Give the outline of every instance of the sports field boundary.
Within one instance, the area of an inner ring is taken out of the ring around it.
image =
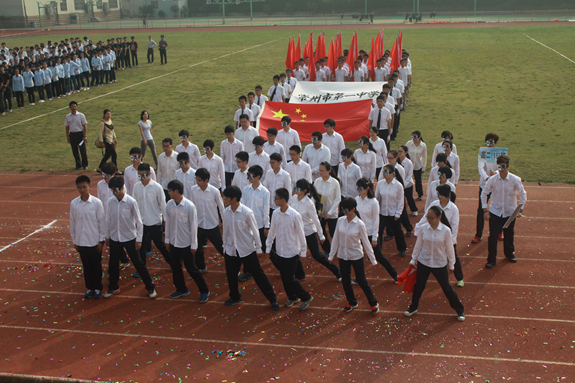
[[[525,36],[535,42],[552,51],[562,57],[574,64],[575,64],[575,61],[572,60],[566,56],[552,48],[540,42],[525,34],[522,34]]]

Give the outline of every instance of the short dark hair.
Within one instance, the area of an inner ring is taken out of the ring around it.
[[[188,161],[190,160],[189,155],[186,151],[178,153],[177,157],[177,161]]]
[[[224,129],[224,133],[235,133],[235,128],[232,126],[231,125],[227,125]]]
[[[319,131],[315,131],[312,133],[312,137],[315,137],[319,139],[320,140],[322,140],[323,136],[321,132]]]
[[[249,160],[249,156],[248,152],[244,151],[239,151],[241,152],[236,153],[235,157],[238,159],[239,159],[244,162],[248,162]]]
[[[141,148],[137,147],[132,147],[129,152],[129,154],[136,154],[141,155],[142,151],[141,152]]]
[[[451,140],[446,140],[444,141],[443,141],[442,145],[447,144],[449,144],[452,149],[453,145],[453,144]]]
[[[71,101],[69,104],[69,107],[73,105],[74,103],[77,107],[78,103],[75,101]]]
[[[77,185],[81,183],[87,183],[89,186],[91,182],[89,177],[85,175],[81,175],[77,177],[75,182],[76,184]]]
[[[195,175],[197,177],[205,181],[210,179],[210,175],[209,171],[205,168],[200,168],[196,170]]]
[[[438,172],[442,174],[445,174],[448,179],[452,177],[453,175],[453,173],[450,167],[445,165],[444,165],[438,169]]]
[[[282,161],[282,158],[280,154],[278,153],[272,153],[270,156],[270,160],[274,160],[280,162]]]
[[[255,97],[255,93],[250,91],[247,95],[249,98],[250,95]]]
[[[186,130],[181,130],[178,135],[181,136],[185,136],[189,137],[189,132]]]
[[[293,151],[292,150],[299,154],[301,153],[301,147],[297,145],[294,145],[289,148],[289,151]]]
[[[177,180],[173,180],[169,182],[167,186],[168,190],[177,191],[181,196],[183,193],[184,187],[181,181]]]
[[[496,163],[499,164],[504,164],[509,165],[510,161],[510,158],[506,155],[503,154],[498,157]]]
[[[260,176],[260,179],[263,174],[263,169],[258,165],[254,165],[250,167],[249,166],[248,173],[250,173],[254,175],[254,177]]]
[[[441,185],[438,185],[436,189],[437,193],[441,195],[449,198],[451,193],[451,188],[449,185],[445,184]]]
[[[378,96],[376,99],[377,101],[381,100],[385,102],[386,101],[386,97],[382,95]]]
[[[249,121],[249,116],[246,114],[241,114],[239,117],[240,121],[241,119],[245,119]]]
[[[263,137],[259,136],[257,136],[252,140],[252,144],[257,145],[264,145],[265,141]]]
[[[205,147],[209,147],[213,149],[214,147],[214,141],[210,139],[206,139],[203,144],[204,149]]]
[[[137,171],[145,171],[150,172],[151,167],[150,166],[149,164],[145,163],[141,163],[138,167]]]
[[[245,100],[243,101],[247,101],[247,97],[245,95],[241,95],[240,97],[239,95],[238,101]]]
[[[272,135],[277,136],[278,132],[277,128],[271,127],[267,129],[266,133],[269,135],[271,134]]]
[[[324,126],[327,125],[332,126],[330,127],[335,127],[336,125],[335,121],[332,119],[326,119],[324,122]]]
[[[288,116],[284,116],[283,118],[282,116],[281,122],[287,122],[289,125],[291,122],[291,118]]]
[[[452,140],[453,138],[453,134],[448,130],[444,130],[441,134],[441,138],[447,137],[448,139]]]
[[[485,138],[485,141],[492,140],[496,142],[497,143],[499,139],[499,136],[497,134],[493,133],[488,133]]]
[[[447,159],[447,155],[444,153],[438,153],[436,156],[436,162],[441,162],[446,163]]]
[[[170,143],[168,144],[173,145],[173,142],[171,138],[165,138],[162,140],[162,144],[165,143]]]
[[[273,80],[277,80],[275,79],[280,80],[280,76],[278,75],[274,75],[273,78]]]
[[[262,86],[260,85],[256,85],[255,88],[255,90],[262,90]]]
[[[278,188],[280,189],[275,190],[275,195],[281,199],[286,200],[284,201],[289,202],[289,193],[287,189],[283,188]]]
[[[108,185],[109,188],[119,188],[119,189],[123,188],[124,184],[124,178],[122,177],[114,176],[116,177],[112,177]]]
[[[349,197],[342,199],[339,205],[340,209],[352,209],[357,208],[357,201],[353,198]]]
[[[239,187],[235,186],[236,185],[232,185],[228,187],[223,191],[223,196],[228,198],[233,199],[235,198],[237,202],[240,202],[242,196],[242,192]]]
[[[116,165],[115,165],[111,162],[107,162],[99,169],[105,174],[113,175],[116,173],[117,169]]]
[[[350,157],[353,156],[353,152],[352,150],[348,148],[344,148],[341,152],[341,155],[344,156]]]

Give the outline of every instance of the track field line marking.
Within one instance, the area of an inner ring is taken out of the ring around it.
[[[53,224],[58,220],[53,220],[53,221],[46,225],[45,225],[24,237],[8,245],[7,245],[0,249],[0,253],[1,253],[7,249],[17,244],[18,243],[23,241],[35,234],[43,230],[51,228],[52,224]]]
[[[318,346],[312,346],[297,344],[282,344],[262,342],[207,339],[182,337],[164,336],[141,334],[111,333],[97,331],[34,327],[24,326],[0,325],[0,328],[23,330],[46,331],[53,333],[68,333],[89,335],[106,336],[135,337],[161,340],[184,341],[204,343],[227,344],[242,344],[252,346],[258,346],[274,348],[289,348],[297,351],[297,349],[342,352],[363,353],[385,355],[398,355],[428,357],[451,358],[457,359],[505,362],[554,365],[573,367],[574,363],[526,359],[516,358],[484,357],[480,356],[458,355],[416,352],[396,351],[371,350],[367,349],[345,348]]]
[[[18,381],[32,381],[36,382],[41,381],[51,382],[55,381],[56,378],[58,382],[65,382],[86,383],[92,383],[96,382],[92,380],[87,380],[76,378],[72,379],[63,377],[63,376],[59,377],[55,377],[40,375],[21,374],[13,373],[5,373],[0,373],[0,377],[5,378],[19,378]],[[103,383],[107,383],[110,381],[98,381]],[[10,381],[15,381],[14,379]]]
[[[277,40],[270,41],[250,47],[234,52],[223,55],[207,60],[202,61],[183,68],[154,77],[140,82],[135,84],[130,85],[120,89],[113,91],[79,102],[77,104],[83,104],[88,102],[94,100],[126,90],[139,85],[177,73],[193,67],[197,66],[214,61],[253,49],[272,43],[279,40],[275,39]],[[24,120],[18,122],[4,127],[0,128],[0,131],[4,130],[17,125],[35,120],[39,118],[43,117],[65,110],[70,109],[67,107],[63,107],[47,113]]]
[[[522,34],[525,36],[535,42],[541,45],[557,54],[562,57],[574,64],[575,64],[575,61],[571,60],[571,59],[564,55],[552,48],[540,42],[525,34]]]

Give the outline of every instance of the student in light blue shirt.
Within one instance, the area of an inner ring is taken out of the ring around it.
[[[34,72],[35,85],[38,92],[39,98],[39,103],[43,103],[45,98],[44,89],[44,76],[43,71],[41,68],[40,64],[37,64],[35,74]]]
[[[52,73],[48,67],[46,62],[44,62],[43,65],[43,69],[42,69],[44,81],[44,87],[46,91],[46,95],[48,100],[52,100],[54,96],[52,90]]]
[[[104,55],[102,57],[103,65],[104,77],[103,75],[104,80],[104,84],[109,84],[111,81],[110,70],[112,59],[111,55],[106,51]]]
[[[101,82],[102,63],[102,59],[99,56],[97,52],[95,52],[94,55],[91,60],[92,68],[92,77],[91,86],[95,86],[93,85],[96,84],[96,86],[100,86]]]
[[[51,61],[49,66],[48,67],[49,72],[50,70],[51,76],[51,84],[53,97],[57,97],[60,98],[61,94],[59,86],[59,80],[58,71],[56,67],[56,63],[55,61]]]
[[[64,61],[59,57],[58,56],[56,65],[56,69],[58,76],[58,82],[54,85],[56,85],[60,93],[60,97],[66,95],[65,86],[65,74],[66,70],[64,66],[65,61]]]
[[[65,90],[65,95],[70,95],[73,89],[72,90],[71,83],[71,71],[70,58],[71,57],[67,56],[64,59],[64,65],[63,63],[64,70]]]
[[[82,70],[81,83],[81,87],[85,90],[89,90],[90,74],[90,63],[88,58],[86,57],[84,52],[80,52],[81,72]],[[84,80],[86,81],[86,85],[84,87]]]
[[[117,58],[116,53],[110,48],[112,47],[108,47],[109,56],[110,54],[112,57],[112,59],[111,64],[112,62],[111,69],[111,80],[112,82],[116,82],[115,67]]]
[[[82,75],[81,64],[80,60],[78,59],[77,55],[73,54],[71,62],[70,60],[70,73],[71,85],[73,90],[72,93],[75,93],[79,91],[80,87],[80,83]]]
[[[24,80],[24,86],[25,86],[29,101],[29,105],[35,105],[34,83],[34,75],[31,69],[30,65],[26,67],[25,71],[22,75]]]
[[[18,108],[22,108],[24,105],[24,99],[23,95],[24,87],[24,82],[23,78],[20,74],[19,70],[15,68],[14,73],[14,75],[12,79],[12,89],[15,95],[17,100]]]

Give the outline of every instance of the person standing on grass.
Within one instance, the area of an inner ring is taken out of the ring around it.
[[[189,141],[190,133],[186,130],[181,130],[179,133],[179,138],[181,143],[176,147],[176,152],[178,153],[187,152],[189,155],[191,169],[197,170],[199,161],[201,156],[198,146]]]
[[[81,80],[82,90],[86,91],[90,89],[90,62],[88,58],[86,57],[84,52],[80,52],[81,71]],[[84,84],[83,80],[87,81],[85,87]]]
[[[126,250],[132,262],[139,273],[144,283],[150,299],[157,298],[157,293],[148,270],[141,258],[138,252],[141,246],[143,231],[143,227],[137,202],[131,197],[124,192],[124,182],[122,177],[113,177],[108,184],[114,196],[108,202],[108,209],[106,215],[106,225],[107,229],[106,242],[110,249],[110,256],[108,268],[110,276],[110,281],[108,291],[103,298],[109,298],[120,293],[120,289],[118,284],[119,278],[119,267],[120,255]]]
[[[220,156],[224,164],[225,176],[225,183],[226,187],[230,186],[232,182],[235,173],[238,168],[236,161],[236,154],[244,150],[244,146],[242,142],[235,138],[234,134],[235,130],[233,126],[229,125],[224,128],[226,139],[221,142],[220,147]]]
[[[153,48],[157,46],[157,44],[154,40],[153,41],[151,36],[149,36],[148,39],[148,44],[147,57],[148,63],[153,63],[154,59],[154,52]],[[151,57],[151,62],[150,60]]]
[[[288,299],[284,304],[285,307],[291,307],[301,300],[299,311],[307,310],[313,298],[302,286],[295,276],[299,257],[305,257],[307,250],[306,242],[303,223],[301,215],[295,210],[289,206],[289,192],[284,188],[280,188],[274,192],[274,200],[278,208],[273,212],[270,228],[266,242],[267,256],[271,250],[275,241],[275,251],[277,254],[275,264],[280,272],[282,282]]]
[[[272,309],[277,312],[280,308],[274,290],[263,270],[258,259],[258,254],[262,256],[262,246],[254,214],[250,209],[240,202],[243,192],[236,186],[229,186],[223,192],[225,208],[223,215],[223,238],[225,238],[223,255],[225,260],[226,273],[230,292],[229,299],[223,304],[230,306],[239,303],[242,299],[238,285],[238,274],[243,263],[244,270],[252,276],[258,287],[271,304]]]
[[[488,179],[482,192],[481,198],[484,214],[484,219],[489,222],[490,235],[488,241],[488,257],[485,267],[489,269],[496,265],[497,249],[497,241],[502,230],[504,238],[503,243],[505,257],[511,262],[516,263],[514,240],[514,228],[516,219],[514,219],[507,228],[502,228],[517,207],[517,201],[516,194],[518,194],[520,199],[520,204],[525,205],[527,199],[525,190],[522,184],[521,178],[509,172],[510,159],[507,155],[502,155],[497,158],[498,173]],[[491,193],[491,201],[488,207],[487,198]],[[524,210],[521,208],[520,213]],[[518,217],[522,217],[519,213]]]
[[[447,298],[451,307],[457,312],[457,319],[461,322],[465,320],[464,308],[455,291],[449,282],[449,275],[448,270],[454,272],[455,256],[452,239],[451,227],[442,209],[438,206],[432,206],[426,213],[426,218],[428,222],[422,225],[413,252],[410,264],[416,269],[416,281],[412,296],[412,301],[407,311],[403,313],[408,318],[418,311],[419,301],[424,290],[430,274],[433,274]]]
[[[158,161],[154,140],[152,134],[152,122],[149,118],[149,113],[145,110],[141,112],[141,119],[138,123],[138,128],[140,132],[141,138],[141,142],[142,160],[145,158],[146,150],[149,146],[156,167],[158,167]]]
[[[124,178],[127,195],[133,196],[133,191],[134,185],[140,181],[138,174],[138,167],[142,162],[142,158],[141,149],[137,147],[131,148],[129,153],[130,157],[131,165],[125,168],[124,173]],[[154,169],[150,166],[150,176],[152,180],[156,181],[156,175]]]
[[[406,143],[413,165],[413,174],[415,181],[415,188],[418,195],[418,199],[419,201],[423,200],[422,175],[425,171],[427,160],[427,151],[426,144],[424,143],[419,130],[412,131],[412,139]]]
[[[29,64],[22,75],[24,79],[24,83],[26,90],[27,96],[28,94],[29,105],[33,106],[35,105],[34,82],[34,74],[31,70],[31,64]]]
[[[279,84],[280,80],[280,76],[278,75],[274,75],[273,77],[273,81],[274,85],[269,89],[267,95],[270,96],[270,101],[275,102],[284,102],[285,98],[284,95],[284,91],[283,87]]]
[[[175,173],[179,168],[177,160],[177,155],[178,153],[173,150],[173,144],[171,138],[165,138],[162,142],[162,148],[164,152],[159,156],[158,161],[158,180],[164,189],[166,201],[170,200],[169,199],[169,195],[167,187],[168,183],[175,178]]]
[[[489,162],[479,159],[478,168],[480,176],[479,191],[479,204],[477,212],[476,227],[476,232],[475,236],[472,240],[472,243],[477,243],[481,241],[484,227],[484,214],[482,206],[481,197],[483,189],[489,178],[496,175],[498,170],[496,162]],[[488,133],[485,138],[486,146],[489,147],[497,147],[499,136],[494,133]],[[490,196],[489,194],[487,197],[487,202],[489,202]],[[502,235],[500,233],[499,239],[501,240]]]
[[[24,81],[23,77],[20,73],[19,69],[15,69],[14,71],[14,75],[12,78],[12,85],[14,94],[17,100],[18,109],[19,108],[23,108],[24,106]]]
[[[84,280],[87,290],[84,296],[85,299],[94,298],[98,299],[102,297],[102,253],[105,243],[106,234],[105,223],[105,214],[102,203],[99,199],[90,194],[90,177],[81,174],[76,180],[76,187],[80,195],[71,202],[70,209],[70,232],[75,249],[80,255],[84,272]]]
[[[113,164],[117,167],[117,157],[116,148],[117,144],[116,135],[113,124],[111,118],[111,112],[109,109],[105,109],[103,113],[103,118],[100,123],[99,130],[99,141],[105,144],[105,153],[99,165],[98,170],[101,170],[101,167],[106,163],[109,158],[111,158]]]
[[[130,46],[130,50],[132,62],[132,66],[134,66],[138,67],[138,58],[137,54],[138,44],[135,40],[135,38],[133,35],[131,38]]]
[[[167,64],[167,60],[166,49],[168,45],[168,44],[164,38],[164,35],[161,35],[161,39],[159,43],[159,49],[161,61],[161,65],[165,64],[163,63]]]
[[[71,113],[67,114],[65,120],[65,124],[67,141],[71,146],[76,165],[75,170],[82,168],[86,171],[88,168],[88,162],[86,150],[87,128],[87,122],[84,114],[77,111],[78,107],[78,103],[75,101],[70,101],[69,106]]]

